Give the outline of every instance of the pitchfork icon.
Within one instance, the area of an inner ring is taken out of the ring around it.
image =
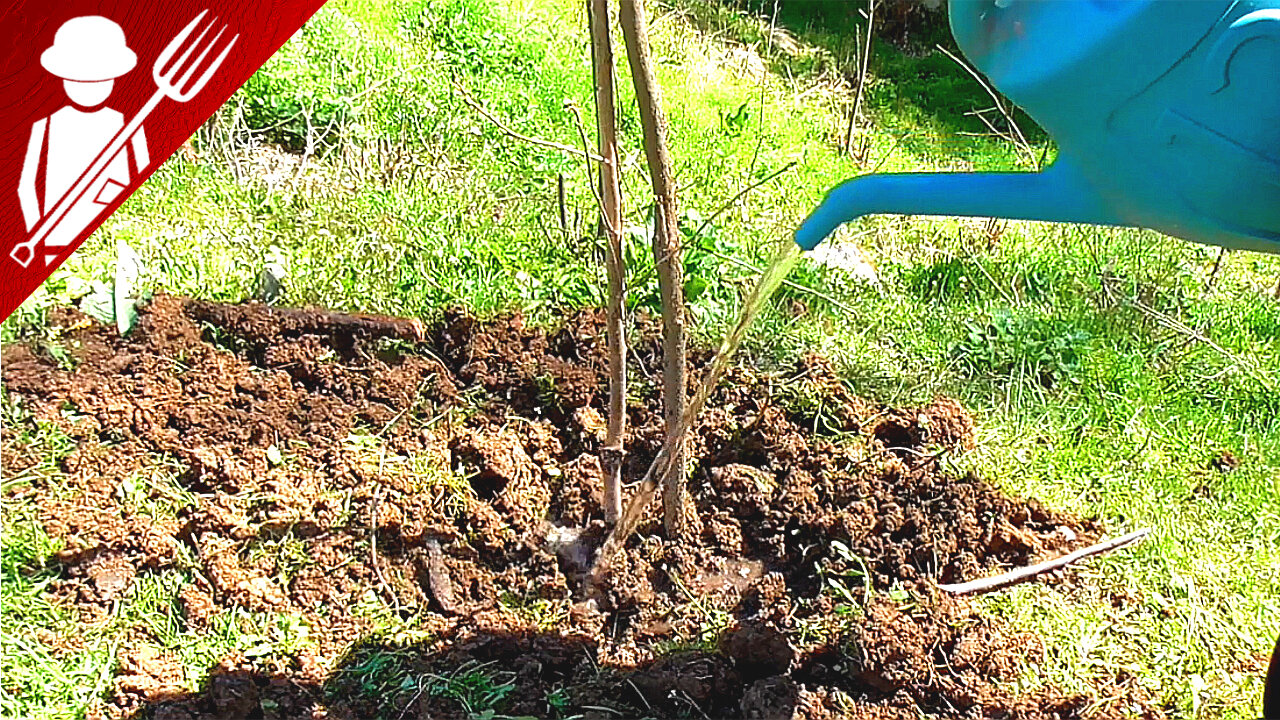
[[[227,25],[221,25],[211,39],[205,40],[219,22],[215,16],[191,42],[187,41],[202,24],[208,12],[207,8],[177,34],[156,59],[152,67],[152,74],[157,90],[137,113],[112,139],[75,183],[34,228],[30,237],[13,248],[10,256],[23,267],[28,267],[34,258],[36,246],[44,242],[101,176],[112,161],[165,97],[184,104],[201,91],[225,59],[240,36],[235,34],[198,79],[193,79],[227,31]]]

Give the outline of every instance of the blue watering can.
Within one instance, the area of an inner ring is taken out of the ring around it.
[[[990,217],[1150,228],[1183,239],[1230,248],[1280,252],[1280,0],[949,0],[951,30],[964,54],[1008,97],[1042,125],[1058,144],[1058,159],[1039,173],[966,173],[874,174],[857,177],[833,189],[795,233],[796,244],[811,250],[841,224],[868,214],[916,214]]]

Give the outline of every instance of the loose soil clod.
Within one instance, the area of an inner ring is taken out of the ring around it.
[[[63,333],[76,367],[69,370],[24,345],[4,348],[4,384],[38,422],[51,423],[76,441],[58,479],[32,487],[46,532],[66,543],[51,593],[90,620],[128,597],[139,576],[177,567],[194,579],[180,590],[181,621],[200,629],[236,608],[295,616],[310,627],[310,643],[272,662],[226,657],[199,693],[178,693],[171,659],[140,626],[124,644],[117,690],[98,714],[108,717],[434,717],[469,717],[447,679],[464,667],[513,684],[497,709],[506,715],[609,717],[918,717],[1101,718],[1162,717],[1135,692],[1099,688],[1098,698],[1064,695],[1049,685],[1018,696],[1006,684],[1045,652],[1039,638],[1015,633],[933,588],[1087,545],[1100,529],[941,468],[938,450],[960,450],[972,442],[973,420],[952,400],[883,413],[849,396],[824,362],[808,360],[793,389],[770,396],[768,379],[745,366],[733,369],[698,423],[688,449],[691,502],[701,523],[680,543],[664,542],[655,508],[620,554],[598,598],[581,597],[581,577],[604,533],[600,511],[599,419],[607,394],[602,312],[580,312],[553,334],[526,327],[517,315],[486,323],[454,313],[419,337],[414,322],[255,306],[225,306],[161,296],[145,309],[130,339],[91,325]],[[653,389],[630,405],[624,478],[642,476],[663,438],[661,412]],[[401,612],[432,639],[410,646],[379,639],[374,615],[357,609],[384,585]],[[393,654],[406,682],[388,690],[363,676],[377,654]],[[0,457],[7,477],[34,464],[36,451],[9,436]],[[653,368],[659,341],[644,322],[633,343],[639,361]],[[54,322],[73,329],[81,319],[69,310]],[[706,353],[691,353],[691,376],[706,362]]]

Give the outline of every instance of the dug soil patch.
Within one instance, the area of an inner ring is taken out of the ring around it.
[[[45,531],[61,543],[48,593],[84,623],[96,623],[132,597],[147,576],[178,578],[172,605],[122,635],[114,688],[96,713],[111,718],[322,718],[641,717],[1068,718],[1159,717],[1129,689],[1100,687],[1092,697],[1065,695],[1046,683],[1027,682],[1047,652],[1040,638],[1004,626],[932,587],[1059,554],[1098,536],[1099,528],[948,470],[947,458],[973,443],[973,420],[951,399],[911,409],[880,409],[851,396],[825,363],[813,358],[786,372],[762,373],[744,362],[719,387],[690,439],[690,530],[685,538],[665,540],[656,508],[614,563],[605,587],[588,599],[580,580],[603,534],[599,464],[606,385],[602,313],[581,312],[550,333],[525,326],[517,315],[484,322],[453,313],[432,329],[407,321],[158,297],[126,340],[68,310],[53,319],[59,339],[4,348],[4,388],[25,412],[3,447],[3,474],[33,479],[7,492],[36,506]],[[638,480],[659,446],[658,347],[652,327],[642,321],[633,340],[626,477]],[[259,634],[212,667],[184,668],[172,636],[213,630]],[[42,426],[71,438],[54,473],[28,473],[49,451],[34,440]],[[710,358],[695,351],[690,364],[694,378]]]

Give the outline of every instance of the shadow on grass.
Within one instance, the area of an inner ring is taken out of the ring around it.
[[[597,642],[585,636],[480,630],[474,634],[406,645],[370,637],[352,648],[324,680],[307,679],[303,673],[268,673],[224,663],[214,669],[198,693],[155,698],[129,716],[130,720],[262,719],[323,718],[472,720],[506,718],[757,718],[792,717],[799,698],[799,685],[786,674],[792,656],[762,658],[756,637],[747,642],[727,634],[731,654],[701,650],[676,653],[625,671],[596,666]]]
[[[931,11],[915,0],[876,0],[876,36],[869,64],[865,99],[867,112],[891,133],[902,137],[902,148],[918,156],[937,154],[939,142],[965,144],[992,131],[975,113],[982,112],[1001,132],[1009,129],[990,95],[966,69],[937,49],[939,45],[957,57],[963,57],[950,33],[945,7]],[[801,52],[781,40],[782,35],[769,36],[775,0],[671,0],[674,5],[704,31],[727,36],[739,42],[757,46],[778,74],[802,76],[834,71],[856,84],[859,73],[859,59],[866,32],[867,0],[779,0],[775,25],[812,52]],[[1028,115],[1015,108],[1012,118],[1033,146],[1043,145],[1048,137]]]

